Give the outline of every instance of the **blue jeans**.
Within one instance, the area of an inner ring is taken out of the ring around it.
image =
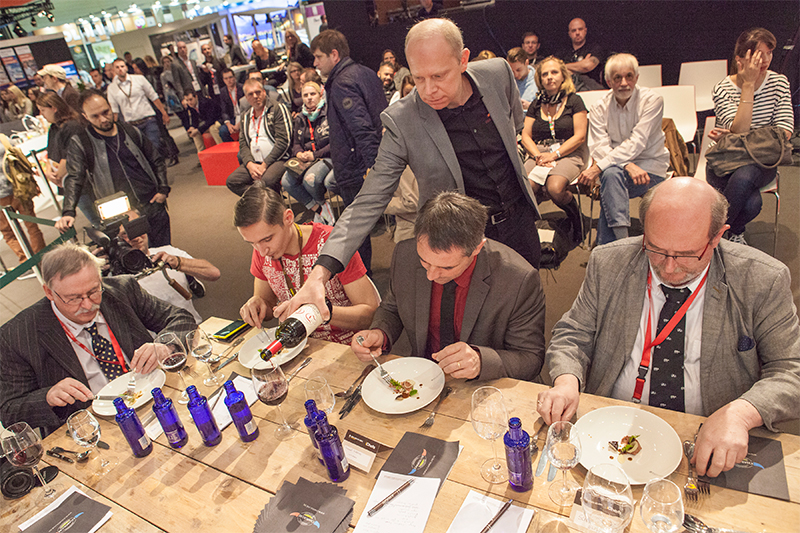
[[[301,179],[287,171],[283,176],[281,182],[283,189],[287,191],[290,195],[305,205],[306,209],[311,209],[315,205],[322,205],[325,200],[325,180],[330,171],[330,161],[326,164],[325,160],[319,160],[306,170]]]
[[[645,185],[636,185],[627,171],[618,166],[612,166],[605,169],[600,176],[600,197],[601,208],[598,223],[598,230],[597,245],[613,242],[615,238],[612,228],[617,227],[630,227],[630,199],[644,195],[649,189],[666,179],[648,172],[650,179],[649,183]]]
[[[161,144],[160,132],[157,121],[158,119],[154,117],[150,117],[143,123],[136,126],[143,134],[154,146],[156,150],[160,150]]]
[[[708,183],[723,194],[729,202],[728,217],[727,222],[730,226],[730,232],[734,234],[744,234],[746,224],[755,218],[760,213],[762,206],[762,200],[760,189],[774,180],[778,169],[763,169],[754,163],[738,169],[728,176],[718,177],[711,169],[707,169],[706,178]]]
[[[234,141],[229,131],[228,126],[227,124],[224,124],[220,127],[219,132],[220,138],[225,142],[234,142]]]

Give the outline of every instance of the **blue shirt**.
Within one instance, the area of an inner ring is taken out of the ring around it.
[[[534,100],[538,91],[535,81],[535,69],[528,65],[528,76],[522,80],[516,80],[518,87],[521,99],[531,103]]]

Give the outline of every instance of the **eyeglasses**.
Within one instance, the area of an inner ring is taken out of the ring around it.
[[[104,290],[103,286],[100,286],[90,291],[85,295],[78,296],[65,299],[53,290],[52,292],[58,296],[62,301],[65,304],[69,306],[76,306],[81,304],[85,298],[96,304],[101,303]]]
[[[694,262],[694,260],[701,261],[711,242],[710,240],[699,255],[673,255],[654,250],[647,248],[643,238],[642,249],[648,255],[651,260],[656,259],[662,261],[671,258],[677,263],[682,264],[690,264]]]

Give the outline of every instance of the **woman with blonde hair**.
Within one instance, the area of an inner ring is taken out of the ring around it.
[[[295,30],[287,29],[284,36],[285,46],[288,61],[300,63],[303,68],[314,68],[314,57],[309,47],[302,42]]]
[[[287,80],[278,90],[279,100],[287,106],[294,115],[301,111],[303,104],[301,76],[304,70],[301,64],[293,61],[288,64],[287,69]]]
[[[563,61],[551,55],[536,66],[535,79],[539,92],[527,111],[522,133],[522,144],[536,165],[528,177],[536,194],[548,197],[565,212],[571,227],[571,238],[577,245],[582,239],[582,217],[575,199],[567,187],[576,180],[588,161],[589,153],[587,145],[588,113],[583,101],[576,93],[572,78]]]
[[[0,92],[0,97],[2,97],[5,103],[4,117],[5,121],[9,121],[20,120],[26,115],[32,114],[33,104],[18,87],[14,85],[10,85]]]

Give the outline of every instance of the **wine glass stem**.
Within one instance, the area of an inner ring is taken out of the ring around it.
[[[569,488],[567,480],[567,472],[565,468],[563,471],[562,469],[562,485],[561,492],[565,495],[569,494]]]
[[[33,468],[33,469],[42,485],[44,492],[45,497],[48,497],[55,493],[55,491],[52,487],[48,486],[39,469],[37,464]]]
[[[283,422],[283,426],[290,428],[291,427],[285,417],[285,416],[282,411],[280,404],[276,405],[276,406]]]
[[[182,370],[180,370],[179,369],[178,374],[182,383],[183,389],[183,395],[185,395],[187,386],[186,387],[185,381]]]
[[[209,376],[212,380],[216,379],[216,375],[213,369],[212,368],[210,361],[206,360],[206,364],[208,368],[209,372]]]
[[[94,446],[94,449],[97,454],[101,469],[102,468],[104,468],[110,464],[108,460],[106,460],[106,459],[98,446]]]
[[[496,439],[491,439],[493,455],[494,457],[493,470],[498,471],[501,467],[501,466],[498,460],[495,443]]]

